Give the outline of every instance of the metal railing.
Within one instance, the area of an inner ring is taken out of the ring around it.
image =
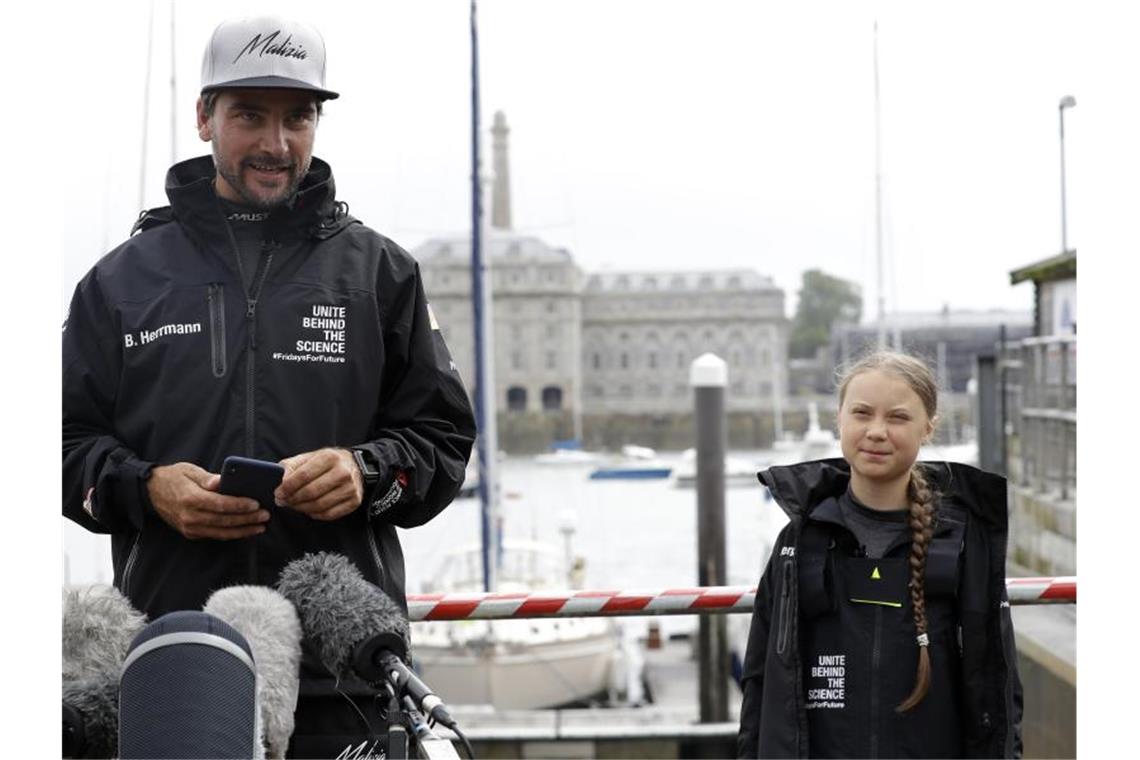
[[[756,598],[756,587],[738,586],[718,586],[644,590],[591,590],[483,593],[411,594],[407,596],[411,621],[538,618],[545,617],[598,617],[730,613],[751,612]],[[1011,605],[1077,603],[1076,576],[1048,577],[1006,578],[1007,594]]]
[[[1063,501],[1072,498],[1075,493],[1076,479],[1076,360],[1076,336],[1067,335],[1024,339],[1005,353],[1011,358],[1007,362],[1007,419],[1014,423],[1011,432],[1019,437],[1020,461],[1017,484],[1039,493],[1057,493]]]

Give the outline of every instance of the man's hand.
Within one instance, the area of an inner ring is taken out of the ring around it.
[[[188,539],[208,538],[222,540],[239,539],[263,533],[266,529],[265,524],[270,518],[269,512],[260,508],[256,500],[244,497],[230,496],[217,493],[220,476],[188,462],[181,462],[153,468],[147,483],[148,493],[158,515],[169,525]]]
[[[285,468],[285,474],[281,483],[274,493],[278,504],[289,507],[318,520],[329,521],[338,519],[355,511],[362,503],[364,492],[363,478],[350,451],[346,449],[326,448],[304,453],[279,461]]]

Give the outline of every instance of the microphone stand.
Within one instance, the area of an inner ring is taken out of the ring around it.
[[[426,718],[417,708],[413,700],[407,694],[401,699],[395,686],[390,681],[384,681],[385,689],[388,693],[387,718],[387,734],[386,757],[390,760],[406,760],[410,757],[409,748],[414,749],[416,757],[428,760],[459,760],[459,756],[452,744],[436,735],[429,726]]]
[[[385,756],[390,760],[407,760],[409,756],[409,738],[402,716],[403,709],[397,692],[392,684],[385,682],[385,687],[388,694],[388,703],[386,713],[387,724],[386,747]]]

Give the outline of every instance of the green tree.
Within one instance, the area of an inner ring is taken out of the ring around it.
[[[803,271],[797,308],[793,323],[788,352],[792,358],[810,358],[815,356],[817,349],[828,344],[833,325],[844,323],[853,324],[859,322],[862,312],[862,298],[857,284],[827,274],[817,269]]]

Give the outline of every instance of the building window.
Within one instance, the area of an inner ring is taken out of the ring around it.
[[[515,386],[508,389],[507,394],[507,399],[508,411],[513,412],[526,412],[527,393],[525,388]]]
[[[684,352],[677,352],[677,368],[685,368],[685,361],[686,357]]]
[[[559,411],[562,407],[562,391],[560,387],[554,386],[548,386],[542,389],[542,406],[545,411]]]
[[[620,368],[624,370],[624,369],[628,369],[628,355],[623,352],[620,356]]]
[[[546,368],[552,370],[557,368],[557,352],[553,351],[546,351]]]
[[[592,356],[592,363],[593,369],[598,370],[601,366],[601,358],[600,354],[595,352]]]
[[[552,299],[548,299],[546,302],[546,309],[547,313],[557,313],[557,305],[556,301]]]
[[[512,369],[517,370],[522,370],[523,368],[522,356],[520,352],[516,351],[511,353],[511,361]]]
[[[628,399],[633,397],[633,388],[629,385],[623,385],[619,387],[619,397]]]
[[[657,356],[656,352],[650,352],[647,357],[648,369],[656,369],[657,365]]]

